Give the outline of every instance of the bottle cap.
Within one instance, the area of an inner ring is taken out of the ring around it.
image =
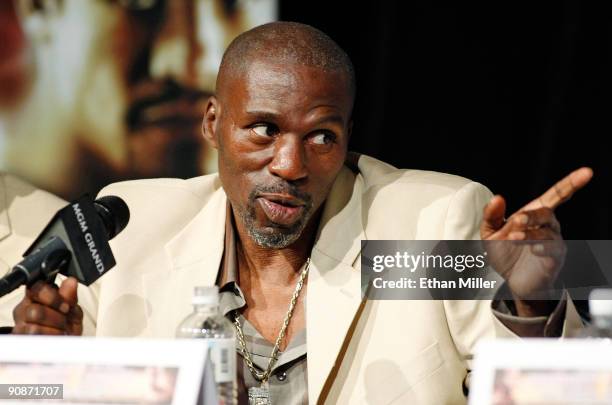
[[[590,312],[592,316],[612,316],[612,289],[593,289],[589,295],[589,306]]]
[[[211,305],[215,306],[219,304],[219,297],[218,286],[194,286],[194,292],[192,300],[192,305]]]

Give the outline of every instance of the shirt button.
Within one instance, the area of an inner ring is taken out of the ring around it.
[[[276,376],[277,380],[282,382],[286,380],[287,376],[286,372],[283,371],[283,372],[277,374]]]

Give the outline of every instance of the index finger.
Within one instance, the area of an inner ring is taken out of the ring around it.
[[[585,186],[591,179],[593,175],[592,169],[588,167],[582,167],[572,172],[561,180],[539,197],[522,208],[521,210],[531,210],[546,207],[554,210],[560,205],[571,198],[573,194]]]

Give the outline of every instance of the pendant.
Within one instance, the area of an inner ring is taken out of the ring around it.
[[[271,405],[270,396],[270,392],[268,387],[267,383],[262,383],[260,387],[252,387],[248,389],[249,405]]]

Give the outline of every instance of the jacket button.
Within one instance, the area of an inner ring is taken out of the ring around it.
[[[286,380],[287,376],[286,372],[283,371],[283,372],[277,374],[276,376],[277,380],[282,382]]]

